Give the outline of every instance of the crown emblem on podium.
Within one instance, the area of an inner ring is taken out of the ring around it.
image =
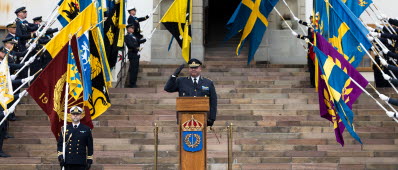
[[[195,119],[193,115],[192,114],[192,118],[191,119],[187,121],[182,124],[182,130],[185,131],[202,131],[203,127],[203,123],[202,123]]]

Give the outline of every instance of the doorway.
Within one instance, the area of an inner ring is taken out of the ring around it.
[[[223,40],[225,36],[227,31],[225,26],[232,15],[241,1],[242,0],[207,0],[208,2],[208,6],[205,6],[204,11],[205,16],[204,17],[204,26],[205,24],[204,35],[205,35],[204,40],[206,45],[211,41],[216,41]]]

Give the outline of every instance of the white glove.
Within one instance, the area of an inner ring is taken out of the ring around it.
[[[17,76],[16,75],[12,75],[10,76],[11,80],[15,80]]]
[[[380,38],[381,34],[376,32],[370,32],[369,34],[373,37],[375,37]]]
[[[387,39],[389,45],[393,45],[393,42],[389,39]]]
[[[380,24],[377,23],[375,24],[378,29],[382,30],[384,26]]]
[[[366,37],[368,38],[368,40],[372,42],[373,40],[374,42],[374,38],[370,36]]]
[[[295,16],[293,17],[295,21],[299,22],[301,20]]]
[[[33,50],[35,48],[37,44],[35,43],[33,43],[30,45],[32,48]]]
[[[23,91],[22,92],[18,94],[19,98],[21,98],[28,95],[28,92],[25,90]]]
[[[391,80],[391,76],[388,75],[383,73],[382,75],[384,79],[388,81],[389,80]]]
[[[379,15],[377,15],[378,20],[382,20],[387,19],[387,16],[383,14]]]
[[[8,113],[13,113],[15,110],[15,106],[10,106],[12,107],[8,108]]]
[[[299,34],[294,31],[291,32],[293,36],[297,37],[298,35]]]
[[[385,94],[381,94],[380,93],[379,98],[384,101],[388,101],[389,99],[389,97],[384,95]]]
[[[388,49],[384,48],[382,50],[384,54],[386,54],[390,51]]]
[[[374,28],[367,26],[367,28],[370,32],[374,32],[376,30]]]
[[[387,111],[386,114],[391,118],[395,118],[396,116],[395,112],[389,111]]]
[[[24,83],[29,82],[33,80],[34,78],[34,76],[30,76],[21,80],[23,84]]]
[[[381,57],[379,57],[380,62],[383,66],[387,67],[388,65],[387,61],[383,58]]]
[[[29,58],[30,59],[26,62],[29,64],[33,63],[35,59],[36,58],[33,57]]]

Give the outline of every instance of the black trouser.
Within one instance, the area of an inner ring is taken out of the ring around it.
[[[6,133],[7,121],[7,120],[1,125],[0,126],[0,152],[3,152],[3,142],[5,138]],[[0,117],[0,122],[4,117],[3,113],[1,110],[0,114],[2,114]]]
[[[307,59],[307,63],[310,75],[310,82],[312,87],[315,87],[315,66],[313,61],[308,55]]]
[[[140,56],[131,54],[130,53],[129,51],[129,64],[130,62],[129,69],[129,75],[130,73],[129,82],[129,87],[136,86],[137,78],[139,70],[139,62]]]
[[[87,168],[87,166],[85,165],[65,165],[65,170],[86,170]]]

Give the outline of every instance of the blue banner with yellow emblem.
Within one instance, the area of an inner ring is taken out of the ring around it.
[[[204,143],[203,134],[203,123],[202,123],[195,119],[193,115],[192,114],[192,118],[182,124],[182,139],[183,149],[188,152],[197,152],[202,150],[203,148],[203,141]]]

